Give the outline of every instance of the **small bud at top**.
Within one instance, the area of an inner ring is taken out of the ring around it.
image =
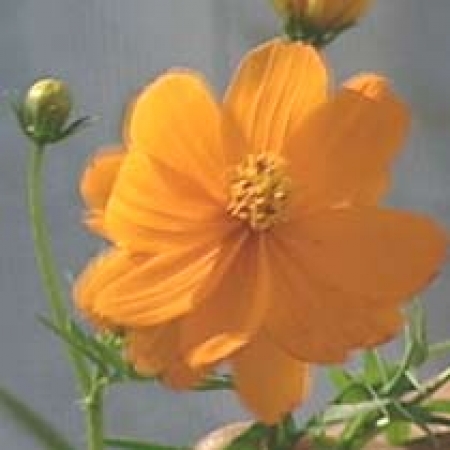
[[[27,93],[22,106],[23,122],[26,128],[26,133],[35,140],[44,143],[54,142],[59,139],[64,126],[68,119],[72,108],[72,101],[70,92],[68,86],[61,80],[48,78],[40,80],[33,84]]]
[[[291,38],[304,40],[316,44],[322,45],[329,42],[342,31],[357,22],[359,18],[365,14],[374,0],[271,0],[275,8],[285,19],[287,26],[287,33]]]

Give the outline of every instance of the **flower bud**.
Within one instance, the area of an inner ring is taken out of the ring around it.
[[[335,35],[357,22],[359,18],[366,13],[373,1],[374,0],[272,0],[274,7],[285,19],[287,24],[290,24],[291,30],[296,27],[297,35],[296,39],[300,39],[319,44],[332,40],[330,36]],[[291,38],[291,33],[287,30]]]
[[[42,143],[49,143],[57,141],[62,133],[63,128],[69,117],[72,107],[72,101],[70,92],[68,86],[61,80],[48,78],[40,80],[33,84],[26,95],[22,107],[22,116],[24,125],[26,129],[26,133],[35,140]]]

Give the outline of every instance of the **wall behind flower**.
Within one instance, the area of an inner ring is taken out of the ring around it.
[[[96,252],[98,245],[80,226],[81,205],[76,192],[77,177],[87,157],[94,148],[118,139],[123,104],[138,88],[170,66],[189,66],[204,72],[218,90],[223,89],[230,72],[246,49],[274,35],[277,23],[263,0],[40,0],[2,0],[0,7],[0,90],[7,91],[25,88],[34,78],[51,74],[65,78],[72,87],[80,112],[102,116],[96,126],[54,151],[47,169],[48,206],[58,259],[69,275],[77,272],[89,256]],[[450,17],[450,3],[446,0],[378,0],[376,7],[363,25],[349,33],[329,49],[338,81],[360,70],[377,70],[389,76],[415,110],[414,127],[408,150],[397,165],[397,179],[389,202],[434,214],[450,227],[450,35],[445,34]],[[18,134],[5,106],[0,113],[0,311],[0,384],[20,394],[69,434],[82,448],[76,402],[69,372],[55,338],[37,323],[36,316],[45,312],[45,306],[35,269],[23,203],[24,141]],[[109,424],[115,431],[176,443],[190,441],[209,428],[245,415],[233,397],[219,394],[184,394],[179,396],[150,385],[122,387],[112,392],[108,402]],[[426,303],[432,325],[432,335],[439,339],[450,335],[450,272],[427,292]],[[5,415],[0,412],[0,440],[3,449],[36,448],[35,444],[19,432]],[[327,387],[321,382],[315,392],[310,407],[315,407],[326,397]]]

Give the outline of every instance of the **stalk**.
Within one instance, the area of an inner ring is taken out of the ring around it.
[[[29,216],[35,251],[35,256],[43,287],[45,291],[50,311],[55,324],[61,329],[66,329],[69,322],[64,292],[53,254],[47,224],[45,219],[42,182],[45,153],[45,146],[34,143],[30,149],[27,168],[27,193]],[[85,415],[88,445],[88,450],[103,450],[103,388],[92,380],[87,366],[82,356],[69,344],[64,345],[67,355],[72,366],[79,389],[86,399]]]

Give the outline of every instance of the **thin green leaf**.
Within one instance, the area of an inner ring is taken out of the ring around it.
[[[429,346],[429,359],[437,359],[441,358],[448,357],[450,353],[450,341],[446,341],[444,342],[436,343]]]
[[[359,382],[354,382],[341,392],[334,402],[336,404],[357,404],[363,402],[372,400],[373,396],[370,391],[368,391],[366,387],[363,383]]]
[[[226,447],[225,450],[259,450],[267,441],[269,437],[270,432],[270,428],[262,424],[257,423],[252,426],[245,432],[232,441],[231,444]]]
[[[186,447],[174,447],[152,443],[147,443],[139,441],[132,440],[120,438],[108,438],[103,442],[109,447],[117,449],[128,450],[190,450]]]
[[[387,366],[385,362],[379,353],[376,349],[364,351],[363,358],[364,378],[365,382],[373,386],[378,386],[379,384],[386,383],[388,379],[388,370]]]
[[[50,320],[46,318],[41,316],[39,318],[40,322],[61,339],[73,347],[77,351],[78,351],[91,361],[93,363],[100,367],[104,370],[106,370],[105,364],[102,360],[93,350],[90,346],[86,344],[85,340],[81,339],[74,331],[75,328],[69,327],[64,328],[59,327]]]
[[[323,415],[323,423],[327,425],[344,422],[366,413],[375,412],[385,409],[391,402],[389,399],[373,399],[375,400],[363,402],[356,404],[349,404],[333,405],[328,408]]]
[[[28,406],[19,398],[5,389],[0,387],[0,407],[6,411],[15,421],[20,427],[36,439],[45,449],[52,450],[76,450],[69,442],[50,424],[37,413]]]
[[[92,125],[92,124],[99,119],[96,117],[85,116],[78,119],[69,124],[66,129],[61,132],[55,140],[57,142],[67,138],[74,134],[79,132]]]
[[[400,419],[413,423],[419,427],[429,439],[433,446],[436,447],[437,443],[436,439],[432,431],[429,427],[429,421],[431,417],[427,411],[422,408],[418,406],[412,405],[405,405],[398,402],[393,402],[392,406],[394,410],[399,416]]]
[[[429,343],[427,334],[425,313],[420,300],[415,300],[412,304],[408,311],[408,321],[406,330],[407,342],[409,345],[409,364],[408,369],[411,367],[417,367],[423,364],[427,360]]]
[[[424,408],[428,411],[432,413],[439,413],[450,414],[450,400],[440,399],[436,399],[430,401],[423,405]]]
[[[387,426],[385,430],[385,435],[387,440],[391,445],[398,446],[402,445],[410,439],[411,435],[411,423],[404,421],[391,421]]]
[[[349,372],[344,369],[340,367],[335,366],[328,369],[328,376],[330,380],[334,386],[337,390],[341,391],[347,388],[353,381],[353,379]]]

